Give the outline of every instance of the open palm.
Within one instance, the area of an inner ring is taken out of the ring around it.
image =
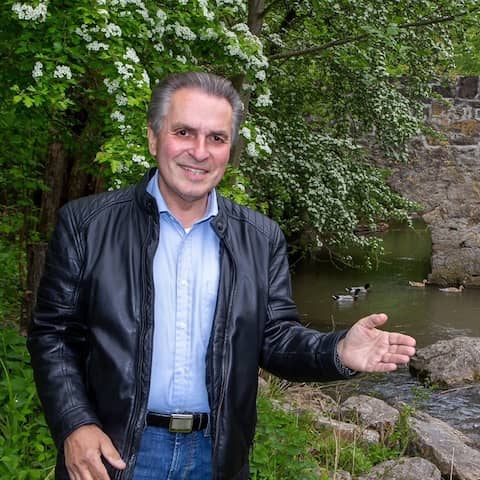
[[[373,314],[361,319],[351,327],[347,334],[338,344],[338,354],[343,364],[349,368],[361,372],[387,372],[395,370],[399,364],[406,364],[415,353],[415,339],[407,335],[382,331],[377,328],[385,323],[388,317],[384,314]]]

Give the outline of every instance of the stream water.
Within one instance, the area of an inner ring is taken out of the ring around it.
[[[385,312],[390,319],[384,329],[406,333],[416,338],[418,348],[429,345],[439,340],[463,335],[480,337],[480,289],[465,290],[461,293],[441,293],[437,287],[415,288],[408,285],[409,280],[420,281],[428,276],[430,268],[431,242],[429,232],[422,223],[418,222],[413,229],[401,225],[390,229],[383,237],[386,254],[377,270],[370,272],[348,269],[340,270],[328,262],[301,262],[295,265],[292,278],[294,294],[303,322],[320,331],[348,328],[357,320],[370,313]],[[443,392],[425,388],[410,375],[407,368],[401,368],[397,372],[379,375],[363,375],[348,383],[345,394],[354,392],[374,395],[391,403],[405,401],[448,423],[480,442],[480,385]],[[332,299],[332,294],[345,293],[345,287],[361,285],[370,283],[369,293],[354,302],[339,304]]]

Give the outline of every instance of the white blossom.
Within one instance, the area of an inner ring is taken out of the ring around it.
[[[242,32],[247,34],[251,34],[250,30],[247,24],[243,23],[238,23],[232,27],[232,30],[239,31],[237,32]]]
[[[112,112],[110,116],[112,120],[117,121],[120,123],[124,123],[125,119],[125,115],[120,112],[121,111],[115,110],[117,111]]]
[[[195,40],[197,37],[195,33],[188,27],[183,25],[179,25],[178,21],[173,24],[173,28],[177,37],[187,40]]]
[[[188,2],[188,0],[177,0],[180,5],[186,5]]]
[[[126,52],[123,56],[123,59],[127,60],[131,60],[134,63],[139,63],[140,60],[139,59],[134,49],[130,47],[127,47]]]
[[[163,23],[166,21],[167,17],[167,15],[163,10],[159,9],[158,9],[156,13],[156,16],[162,24]]]
[[[132,161],[133,163],[137,163],[139,164],[145,161],[145,156],[137,154],[133,154],[132,157]]]
[[[213,40],[218,38],[218,34],[211,28],[209,26],[200,36],[201,40],[208,40],[212,39]]]
[[[181,63],[186,64],[187,62],[187,60],[185,56],[178,55],[174,58],[177,58],[175,59]]]
[[[106,27],[102,29],[102,30],[107,38],[119,36],[117,37],[121,37],[122,33],[121,28],[117,25],[113,23],[109,23]]]
[[[209,11],[208,8],[208,0],[198,0],[198,3],[201,9],[204,16],[207,20],[213,20],[215,16],[214,12]]]
[[[158,43],[154,44],[154,49],[159,52],[163,52],[164,50],[164,45],[161,43]]]
[[[32,71],[32,76],[37,82],[37,79],[43,76],[43,65],[41,62],[37,61],[34,66],[33,70]]]
[[[120,123],[118,127],[121,133],[124,134],[125,134],[132,130],[130,129],[132,128],[131,125],[126,125],[122,123]]]
[[[145,69],[144,71],[143,69],[142,75],[142,79],[144,83],[148,86],[150,86],[150,79],[148,74]]]
[[[104,81],[104,83],[107,88],[108,93],[112,94],[113,93],[119,88],[120,84],[118,79],[111,80],[107,78],[105,78]]]
[[[85,31],[88,29],[88,26],[84,24],[80,27],[78,27],[75,29],[75,33],[81,37],[85,42],[92,42],[92,38],[90,34]]]
[[[247,155],[251,156],[252,157],[257,157],[258,155],[258,154],[255,143],[253,142],[251,142],[247,144],[247,148],[246,149]]]
[[[70,80],[72,77],[72,73],[70,67],[65,65],[57,65],[54,71],[53,76],[55,78],[66,78]]]
[[[97,0],[97,4],[100,6],[102,6],[106,5],[106,0]]]
[[[249,140],[251,137],[251,132],[249,128],[247,127],[242,127],[240,131],[240,135],[242,135],[245,139]]]
[[[22,3],[14,3],[12,6],[12,11],[17,14],[17,17],[21,20],[29,20],[38,21],[41,23],[45,22],[47,13],[48,1],[40,2],[35,8],[30,5]]]
[[[132,65],[128,64],[123,64],[122,62],[116,61],[114,63],[117,69],[117,72],[122,76],[123,80],[127,80],[133,77],[133,74],[134,68]]]
[[[256,78],[261,81],[264,81],[266,77],[266,74],[264,70],[261,70],[256,73],[255,78]]]
[[[270,96],[271,96],[271,92],[268,90],[266,93],[259,96],[258,97],[255,103],[255,105],[259,107],[263,107],[270,106],[272,103]]]
[[[128,98],[124,95],[120,93],[118,93],[115,97],[116,104],[119,106],[124,106],[128,104]]]
[[[94,41],[90,43],[89,42],[86,46],[86,49],[90,51],[97,51],[101,50],[101,49],[106,51],[109,49],[109,45],[102,42]]]

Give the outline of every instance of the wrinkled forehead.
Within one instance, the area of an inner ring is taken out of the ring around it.
[[[182,124],[197,129],[213,131],[226,131],[231,135],[233,120],[233,111],[231,105],[225,98],[213,95],[196,88],[182,88],[172,95],[165,120],[168,125],[177,124]]]

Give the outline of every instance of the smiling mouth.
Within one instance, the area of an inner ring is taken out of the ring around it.
[[[180,165],[181,168],[186,171],[194,175],[204,175],[208,173],[208,171],[204,169],[200,169],[183,165]]]

